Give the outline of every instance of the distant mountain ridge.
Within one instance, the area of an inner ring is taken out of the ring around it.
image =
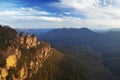
[[[110,32],[101,33],[95,32],[87,28],[76,29],[74,28],[64,28],[60,29],[54,29],[42,34],[38,34],[37,37],[40,40],[46,41],[53,45],[51,46],[57,49],[52,49],[53,51],[53,55],[50,55],[53,57],[49,57],[49,58],[43,65],[44,67],[40,68],[43,70],[39,70],[36,74],[37,75],[33,75],[33,78],[37,78],[39,80],[40,77],[41,79],[42,80],[46,79],[53,80],[67,80],[65,79],[72,80],[80,80],[78,79],[85,80],[112,80],[114,79],[119,80],[120,78],[119,76],[120,72],[120,68],[119,70],[120,64],[119,66],[120,58],[120,53],[119,55],[120,49],[120,40],[119,35],[120,37],[120,32],[114,32],[108,31]],[[32,29],[30,31],[30,34],[32,30],[34,33],[39,33],[39,29],[37,32],[35,32],[36,30]],[[22,50],[26,53],[31,53],[31,51]],[[50,73],[50,75],[46,75],[49,73]],[[68,77],[71,75],[73,77]],[[4,32],[5,31],[1,32],[4,33]],[[35,50],[33,49],[32,49],[33,51]],[[23,59],[25,58],[24,56]]]
[[[2,44],[0,43],[0,80],[97,80],[110,80],[112,75],[112,73],[101,64],[101,59],[98,55],[94,55],[94,51],[91,51],[93,50],[86,48],[79,51],[82,54],[77,57],[70,54],[72,52],[68,53],[63,53],[53,48],[51,48],[50,44],[43,41],[38,41],[36,36],[35,35],[31,36],[30,34],[27,34],[25,37],[22,31],[19,37],[17,33],[14,29],[13,29],[8,26],[5,27],[1,26],[0,27],[0,41]],[[85,29],[81,31],[88,31],[88,32],[90,31]],[[72,51],[72,49],[70,47],[68,50]],[[76,48],[75,52],[76,51],[75,53],[80,50],[78,50]],[[7,33],[3,32],[6,31]],[[1,48],[4,47],[3,49]],[[80,56],[80,60],[79,58]]]
[[[61,51],[69,53],[72,52],[73,55],[78,54],[76,55],[80,54],[81,56],[81,48],[79,47],[89,47],[94,50],[101,54],[103,58],[103,64],[107,67],[114,75],[113,79],[114,77],[116,80],[120,80],[120,76],[119,78],[120,72],[120,68],[119,70],[120,64],[119,66],[120,58],[120,32],[118,31],[109,31],[104,33],[100,33],[94,32],[86,28],[82,28],[80,29],[55,29],[46,33],[41,36],[39,36],[39,39],[44,40],[52,44],[52,46]]]
[[[120,32],[120,28],[112,28],[108,31],[119,32]]]
[[[90,42],[94,40],[94,38],[98,37],[100,34],[96,32],[91,31],[91,30],[86,28],[76,29],[72,28],[68,29],[64,28],[66,29],[62,28],[64,29],[54,29],[39,37],[39,39],[44,39],[42,40],[48,41],[52,43],[56,43],[56,42],[61,44],[65,44],[69,46],[70,46],[69,41],[71,44],[72,45],[81,45],[79,44],[83,45],[81,44],[86,45],[84,44],[88,45],[90,44]]]
[[[87,28],[76,29],[74,28],[64,28],[60,29],[54,29],[46,33],[41,36],[39,36],[39,39],[47,41],[53,43],[51,42],[64,43],[65,40],[67,42],[65,42],[66,44],[72,41],[75,41],[72,43],[76,44],[80,45],[84,44],[82,45],[88,45],[93,44],[91,45],[95,46],[95,44],[102,42],[107,42],[103,45],[107,45],[106,44],[111,42],[112,44],[114,41],[114,45],[115,44],[119,43],[120,38],[119,37],[120,32],[116,32],[110,31],[103,33],[101,33],[95,32]]]

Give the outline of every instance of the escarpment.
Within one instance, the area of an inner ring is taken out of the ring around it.
[[[35,34],[32,35],[28,33],[29,34],[25,35],[24,34],[22,31],[18,36],[17,32],[9,27],[6,27],[0,26],[0,29],[5,30],[1,32],[0,33],[0,80],[32,80],[32,76],[36,74],[37,72],[42,66],[45,60],[50,56],[51,56],[52,51],[51,48],[50,44],[47,43],[43,41],[37,41],[37,38]],[[9,32],[5,34],[4,32],[5,31],[6,31]]]
[[[32,36],[28,33],[24,38],[24,34],[25,33],[21,32],[19,38],[19,46],[21,47],[25,47],[23,48],[29,49],[33,47],[36,47],[38,42],[37,43],[37,38],[35,34],[32,35]]]

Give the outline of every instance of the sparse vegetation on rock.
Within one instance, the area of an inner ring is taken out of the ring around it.
[[[24,34],[25,33],[21,32],[19,37],[17,33],[14,29],[13,29],[7,26],[0,26],[0,58],[1,56],[0,65],[0,80],[30,80],[34,74],[36,74],[38,70],[39,70],[41,66],[42,67],[44,61],[50,56],[51,52],[51,48],[49,44],[44,42],[38,42],[37,39],[36,35],[34,33],[32,36],[29,34],[27,34],[24,38]],[[7,33],[4,32],[8,31],[7,32]]]

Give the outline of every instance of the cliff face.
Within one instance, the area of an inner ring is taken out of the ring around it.
[[[19,38],[19,43],[20,47],[23,47],[29,49],[32,47],[36,47],[37,45],[37,38],[35,34],[32,35],[32,36],[28,33],[24,38],[24,34],[25,33],[21,32]]]
[[[20,34],[19,38],[16,32],[13,31],[13,32],[10,32],[6,34],[12,33],[14,32],[15,38],[11,39],[11,44],[12,44],[14,45],[9,45],[4,48],[4,50],[1,48],[2,46],[0,46],[1,50],[0,48],[0,80],[32,80],[32,76],[36,74],[38,70],[42,67],[42,65],[44,62],[51,54],[52,53],[51,48],[49,44],[41,41],[42,42],[38,42],[37,39],[36,35],[35,34],[31,36],[32,35],[28,34],[24,37],[24,33],[20,33]],[[2,43],[3,47],[5,45],[7,45],[9,41],[9,37],[3,45]],[[0,40],[5,39],[3,38],[8,36],[6,36],[2,36],[1,35]],[[1,26],[2,29],[3,27],[3,31],[4,30],[8,29]],[[4,34],[5,33],[0,33],[0,35]],[[13,30],[10,28],[9,28],[9,29]],[[13,36],[12,34],[11,38]]]

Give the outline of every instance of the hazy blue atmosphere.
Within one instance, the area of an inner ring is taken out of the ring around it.
[[[1,5],[0,6],[0,24],[5,25],[9,25],[14,28],[64,28],[62,27],[71,28],[78,28],[85,27],[93,29],[102,29],[115,28],[119,28],[120,26],[120,0],[0,0]]]
[[[120,80],[120,0],[0,0],[0,80]]]

